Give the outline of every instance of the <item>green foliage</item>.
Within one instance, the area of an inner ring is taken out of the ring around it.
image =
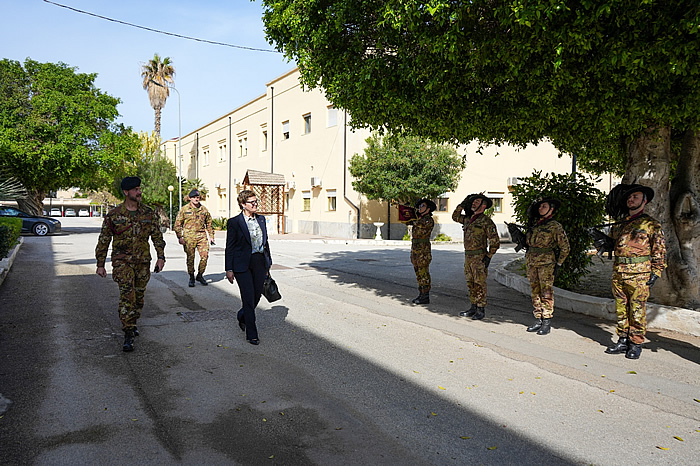
[[[85,189],[95,189],[108,185],[114,171],[124,157],[136,150],[138,143],[130,131],[115,122],[119,115],[117,109],[118,99],[103,93],[93,84],[97,75],[80,73],[63,63],[40,63],[27,58],[24,64],[3,58],[0,62],[0,168],[4,168],[24,186],[33,200],[32,213],[39,213],[41,202],[47,192],[78,185]]]
[[[318,0],[263,0],[265,28],[268,40],[299,66],[303,84],[310,88],[321,87],[334,106],[345,109],[352,115],[352,125],[392,131],[404,131],[441,141],[505,143],[521,146],[548,138],[563,152],[577,154],[581,168],[622,172],[625,166],[626,141],[647,127],[670,126],[680,130],[700,127],[700,13],[697,0],[662,2],[645,0],[555,1],[526,0],[495,2],[488,0],[461,2],[448,0],[384,1],[327,0],[320,7]]]
[[[0,259],[7,257],[10,251],[17,241],[21,232],[22,220],[18,218],[0,217]]]
[[[352,181],[353,188],[370,199],[391,201],[413,206],[421,198],[433,199],[442,194],[456,189],[461,173],[464,168],[464,160],[453,147],[410,136],[387,135],[382,138],[376,134],[366,140],[367,145],[363,156],[356,154],[350,159],[349,172],[356,179]]]
[[[408,230],[407,230],[404,235],[402,239],[404,241],[411,241],[411,236]]]
[[[555,283],[558,287],[567,288],[578,283],[581,277],[586,274],[587,267],[592,263],[589,251],[592,241],[585,228],[603,223],[604,217],[605,194],[595,187],[593,178],[579,174],[569,175],[552,173],[544,176],[539,171],[535,171],[532,176],[521,179],[522,183],[513,187],[512,194],[514,198],[513,204],[517,221],[521,225],[528,226],[530,221],[527,212],[529,206],[534,202],[545,197],[554,197],[563,203],[554,216],[555,220],[561,223],[568,236],[571,251],[564,263]]]
[[[27,194],[26,190],[17,179],[10,175],[6,169],[0,169],[0,200],[13,200],[23,198],[25,198]]]
[[[433,240],[433,241],[438,242],[447,242],[452,241],[452,238],[450,236],[443,234],[445,233],[439,233]]]
[[[216,230],[226,231],[227,227],[227,223],[228,219],[224,217],[219,217],[221,218],[212,218],[212,227]]]

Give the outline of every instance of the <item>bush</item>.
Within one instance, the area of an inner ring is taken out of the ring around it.
[[[0,218],[0,259],[7,257],[10,251],[16,243],[20,235],[22,224],[22,220],[18,218]]]
[[[592,260],[588,252],[592,242],[586,228],[603,223],[605,212],[604,208],[606,199],[605,194],[593,185],[598,181],[591,176],[585,176],[581,174],[550,174],[542,176],[540,171],[535,171],[532,176],[523,179],[522,183],[513,187],[514,207],[516,219],[520,225],[528,225],[527,209],[534,201],[547,197],[558,198],[562,203],[560,208],[554,215],[554,219],[562,225],[567,235],[571,250],[555,282],[556,286],[567,289],[579,283],[581,277],[585,275]]]
[[[213,229],[217,230],[226,231],[228,218],[222,217],[218,218],[212,218],[212,225]]]
[[[404,235],[402,239],[402,240],[407,241],[411,241],[411,236],[408,230],[407,230]]]
[[[445,233],[440,233],[435,237],[433,241],[439,242],[444,241],[452,241],[452,239],[451,237],[444,234]]]

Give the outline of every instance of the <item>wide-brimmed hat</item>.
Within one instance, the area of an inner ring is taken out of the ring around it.
[[[548,203],[552,207],[553,207],[555,211],[558,211],[561,204],[561,200],[551,197],[547,197],[536,200],[532,203],[528,210],[528,215],[531,216],[539,217],[539,207],[544,203]]]
[[[628,186],[628,188],[623,190],[620,198],[620,202],[626,207],[626,202],[630,195],[636,192],[642,192],[648,204],[654,197],[654,191],[652,188],[638,184],[633,184]]]
[[[422,203],[425,203],[431,213],[437,209],[436,203],[431,200],[426,198],[423,198],[416,202],[415,207],[417,211],[419,207]]]
[[[493,200],[488,197],[482,193],[473,193],[468,196],[462,204],[465,209],[471,209],[471,204],[477,199],[481,198],[486,205],[486,209],[492,208],[493,204]]]

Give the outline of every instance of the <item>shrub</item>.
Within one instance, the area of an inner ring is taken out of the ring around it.
[[[411,236],[408,230],[407,230],[404,235],[402,239],[405,241],[409,241],[411,240]]]
[[[603,223],[606,194],[594,187],[594,182],[599,181],[590,176],[579,174],[550,174],[542,176],[540,171],[535,171],[532,176],[523,179],[522,183],[513,187],[514,207],[516,219],[522,225],[528,225],[527,209],[534,201],[547,197],[555,197],[563,203],[553,218],[562,225],[568,237],[571,251],[555,281],[555,285],[564,288],[568,288],[579,283],[581,277],[585,275],[592,260],[588,252],[592,241],[586,228]]]
[[[212,218],[212,227],[216,230],[226,231],[228,219],[224,217],[220,217],[218,218]]]
[[[22,224],[22,220],[18,218],[0,218],[0,259],[6,258],[12,248],[16,243],[20,235]]]
[[[433,241],[439,242],[444,241],[452,241],[452,239],[451,237],[444,234],[445,233],[440,233],[435,237]]]

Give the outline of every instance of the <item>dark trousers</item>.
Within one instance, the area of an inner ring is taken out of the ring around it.
[[[251,256],[249,267],[246,272],[235,272],[235,279],[238,285],[242,302],[242,306],[237,315],[239,322],[243,322],[246,326],[246,340],[258,339],[258,334],[256,324],[255,309],[260,300],[262,293],[264,281],[268,272],[266,261],[263,253],[256,253]]]

